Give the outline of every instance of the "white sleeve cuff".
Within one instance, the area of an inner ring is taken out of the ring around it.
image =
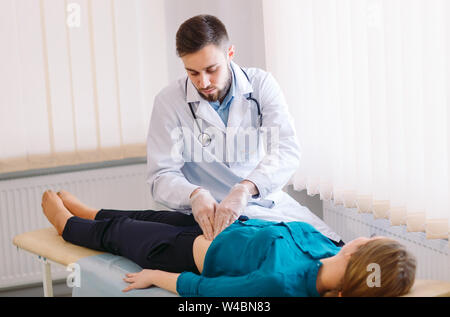
[[[253,172],[244,179],[246,179],[254,183],[259,191],[259,195],[255,196],[252,196],[253,199],[259,199],[259,198],[263,199],[268,195],[271,193],[271,184],[269,179],[264,175],[258,172]]]

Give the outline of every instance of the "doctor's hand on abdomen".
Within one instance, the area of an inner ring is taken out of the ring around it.
[[[196,188],[191,195],[190,199],[192,211],[192,214],[202,230],[204,235],[207,240],[213,240],[214,236],[214,222],[215,212],[218,206],[218,203],[208,190],[201,188]]]
[[[231,224],[237,219],[238,219],[242,212],[246,207],[251,196],[251,194],[247,186],[240,183],[233,186],[229,193],[221,202],[216,209],[214,221],[214,238],[227,227]]]

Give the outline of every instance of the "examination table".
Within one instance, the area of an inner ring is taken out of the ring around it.
[[[67,267],[71,265],[74,269],[71,274],[72,296],[104,296],[108,297],[123,296],[130,296],[165,297],[178,295],[157,287],[151,287],[146,289],[132,290],[125,293],[121,291],[129,284],[123,281],[126,273],[137,272],[143,269],[130,260],[123,257],[78,246],[65,241],[57,233],[53,227],[46,228],[21,234],[14,237],[13,244],[19,248],[35,255],[43,261],[43,278],[44,296],[53,296],[51,273],[51,264],[55,263]],[[450,282],[427,280],[416,280],[412,290],[405,296],[414,297],[425,297],[450,296]]]

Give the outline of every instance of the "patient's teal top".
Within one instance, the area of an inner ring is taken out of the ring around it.
[[[318,260],[337,254],[340,249],[312,226],[303,222],[273,222],[256,219],[252,219],[244,222],[237,220],[216,237],[209,248],[205,257],[203,273],[199,275],[189,272],[182,272],[177,280],[177,291],[180,296],[236,297],[254,297],[319,296],[316,287],[316,280],[319,268],[323,264]]]

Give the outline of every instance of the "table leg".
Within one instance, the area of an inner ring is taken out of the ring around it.
[[[42,258],[42,263],[43,279],[43,283],[44,297],[53,297],[52,277],[51,276],[51,265],[47,260],[46,258]]]

